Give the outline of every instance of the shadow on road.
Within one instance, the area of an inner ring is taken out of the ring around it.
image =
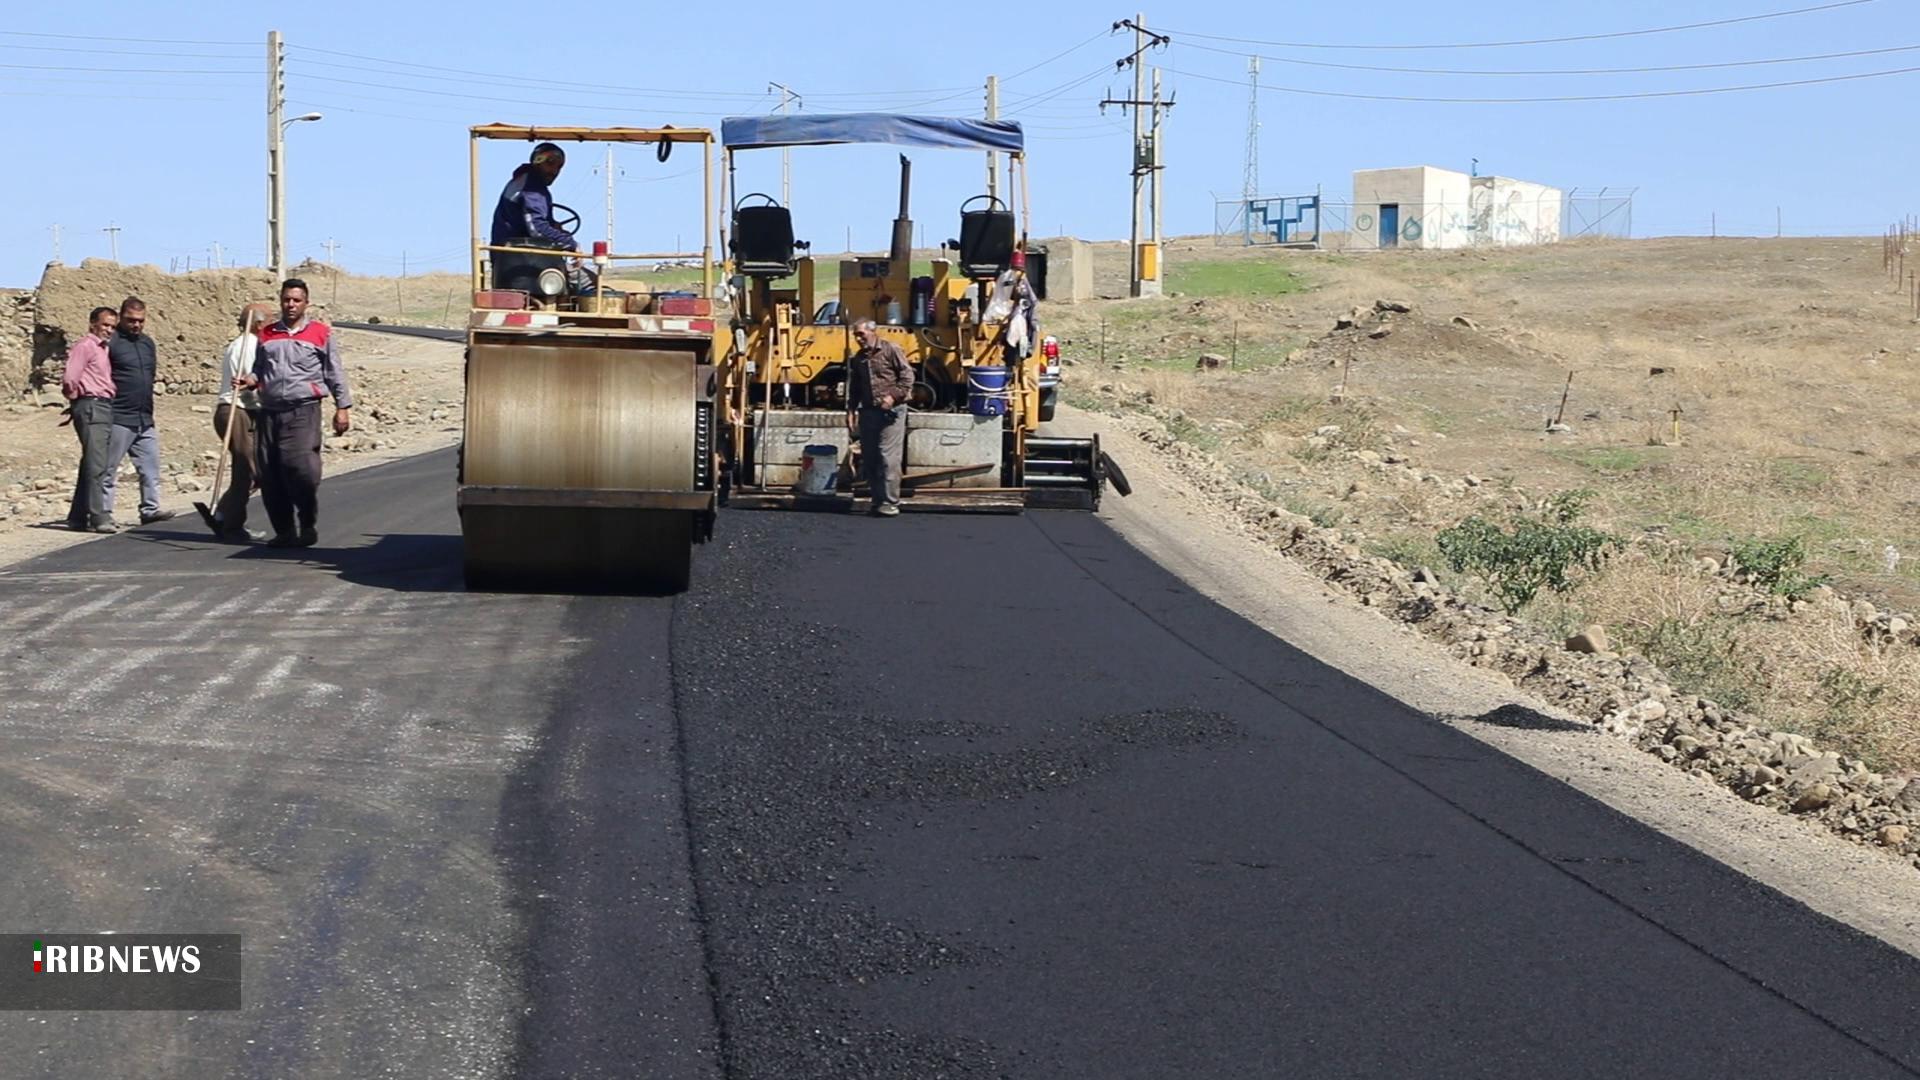
[[[343,582],[402,592],[463,592],[461,536],[446,534],[361,534],[373,538],[370,544],[330,547],[324,538],[319,546],[308,548],[270,548],[263,544],[229,545],[216,540],[204,531],[144,531],[128,534],[145,543],[184,547],[219,547],[230,551],[230,558],[252,562],[275,562],[335,573]]]

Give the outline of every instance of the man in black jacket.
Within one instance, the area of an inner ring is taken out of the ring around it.
[[[110,521],[116,494],[118,467],[131,449],[140,484],[140,520],[143,525],[173,518],[174,512],[159,508],[160,455],[154,420],[154,389],[157,366],[157,351],[153,339],[144,333],[146,306],[140,298],[130,296],[121,304],[118,327],[107,348],[115,390],[112,406],[112,427],[103,482],[105,513]]]

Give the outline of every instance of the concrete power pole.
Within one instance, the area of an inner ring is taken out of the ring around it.
[[[1155,67],[1152,77],[1152,107],[1150,168],[1152,233],[1152,243],[1155,254],[1153,273],[1150,278],[1143,276],[1143,285],[1150,286],[1150,295],[1159,295],[1164,281],[1164,238],[1162,224],[1162,174],[1164,169],[1162,119],[1165,108],[1161,94],[1161,70]]]
[[[278,30],[267,33],[268,213],[268,255],[276,283],[286,279],[287,273],[284,239],[284,127],[283,123],[284,101],[284,47]]]
[[[337,304],[337,292],[338,270],[335,253],[338,245],[334,239],[330,238],[323,245],[327,252],[327,261],[330,284],[330,306]]]
[[[110,225],[102,230],[109,235],[110,243],[111,258],[116,264],[119,260],[118,249],[118,235],[122,228],[110,222]]]
[[[1145,99],[1145,71],[1139,60],[1147,49],[1164,47],[1170,39],[1164,35],[1155,34],[1144,28],[1144,15],[1136,15],[1135,20],[1124,20],[1114,25],[1115,31],[1124,28],[1134,30],[1135,47],[1130,56],[1119,62],[1123,66],[1131,64],[1134,72],[1134,86],[1131,98],[1119,100],[1107,98],[1099,102],[1102,108],[1108,105],[1123,105],[1131,111],[1133,121],[1131,226],[1130,231],[1130,297],[1159,295],[1161,291],[1160,254],[1156,240],[1151,247],[1143,243],[1143,217],[1148,181],[1157,169],[1158,155],[1151,142],[1158,139],[1161,111],[1172,103]],[[1142,108],[1153,108],[1151,133],[1143,129]],[[1154,235],[1159,235],[1156,212]],[[1146,273],[1150,261],[1152,273]]]
[[[613,147],[611,143],[606,148],[604,165],[606,237],[609,250],[617,252],[618,248],[614,244],[615,199],[614,180]]]
[[[998,75],[988,75],[986,84],[985,118],[990,121],[997,120],[999,116],[998,107]],[[997,153],[989,149],[986,154],[987,184],[987,194],[992,197],[998,196]]]
[[[1145,50],[1144,15],[1137,12],[1135,20],[1135,48],[1132,59],[1134,82],[1131,100],[1133,155],[1130,245],[1130,296],[1137,298],[1147,294],[1143,269],[1144,254],[1141,247],[1141,224],[1143,197],[1143,169],[1142,120],[1140,106],[1144,90],[1143,79],[1145,70],[1139,59]]]
[[[52,262],[57,264],[62,262],[61,241],[61,225],[55,224],[50,227],[52,238],[53,255]]]
[[[784,116],[789,114],[789,103],[794,102],[803,102],[802,97],[783,84],[769,82],[769,89],[781,92],[780,113]],[[782,205],[790,206],[790,148],[782,147]]]

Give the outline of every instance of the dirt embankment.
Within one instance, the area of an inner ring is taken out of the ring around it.
[[[87,260],[75,267],[50,263],[34,295],[32,315],[34,326],[29,385],[56,396],[67,349],[87,329],[89,312],[96,306],[118,306],[125,298],[137,296],[147,304],[148,332],[158,345],[159,365],[156,384],[157,394],[203,394],[216,392],[221,355],[236,331],[237,315],[246,303],[271,298],[274,284],[268,271],[255,269],[211,270],[172,275],[152,266],[125,266],[103,260]]]
[[[39,289],[0,295],[0,384],[8,389],[0,413],[0,564],[80,538],[62,527],[78,455],[72,430],[60,424],[64,403],[59,388],[67,347],[84,329],[93,306],[116,306],[130,294],[146,302],[159,362],[155,411],[162,452],[162,506],[190,515],[189,502],[208,497],[220,455],[210,426],[222,358],[244,305],[270,300],[274,283],[264,270],[200,271],[179,275],[91,259],[79,267],[49,266]],[[456,345],[342,332],[342,347],[355,400],[353,433],[326,443],[328,474],[444,445],[456,438],[461,420],[461,351]],[[130,460],[119,469],[122,498],[116,517],[130,522],[136,482]],[[363,282],[358,286],[373,295],[380,290]]]

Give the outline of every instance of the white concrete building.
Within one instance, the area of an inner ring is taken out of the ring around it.
[[[1564,195],[1559,189],[1498,176],[1477,177],[1428,166],[1356,171],[1353,175],[1353,196],[1349,220],[1349,247],[1356,249],[1407,248],[1440,249],[1549,243],[1560,240]]]

